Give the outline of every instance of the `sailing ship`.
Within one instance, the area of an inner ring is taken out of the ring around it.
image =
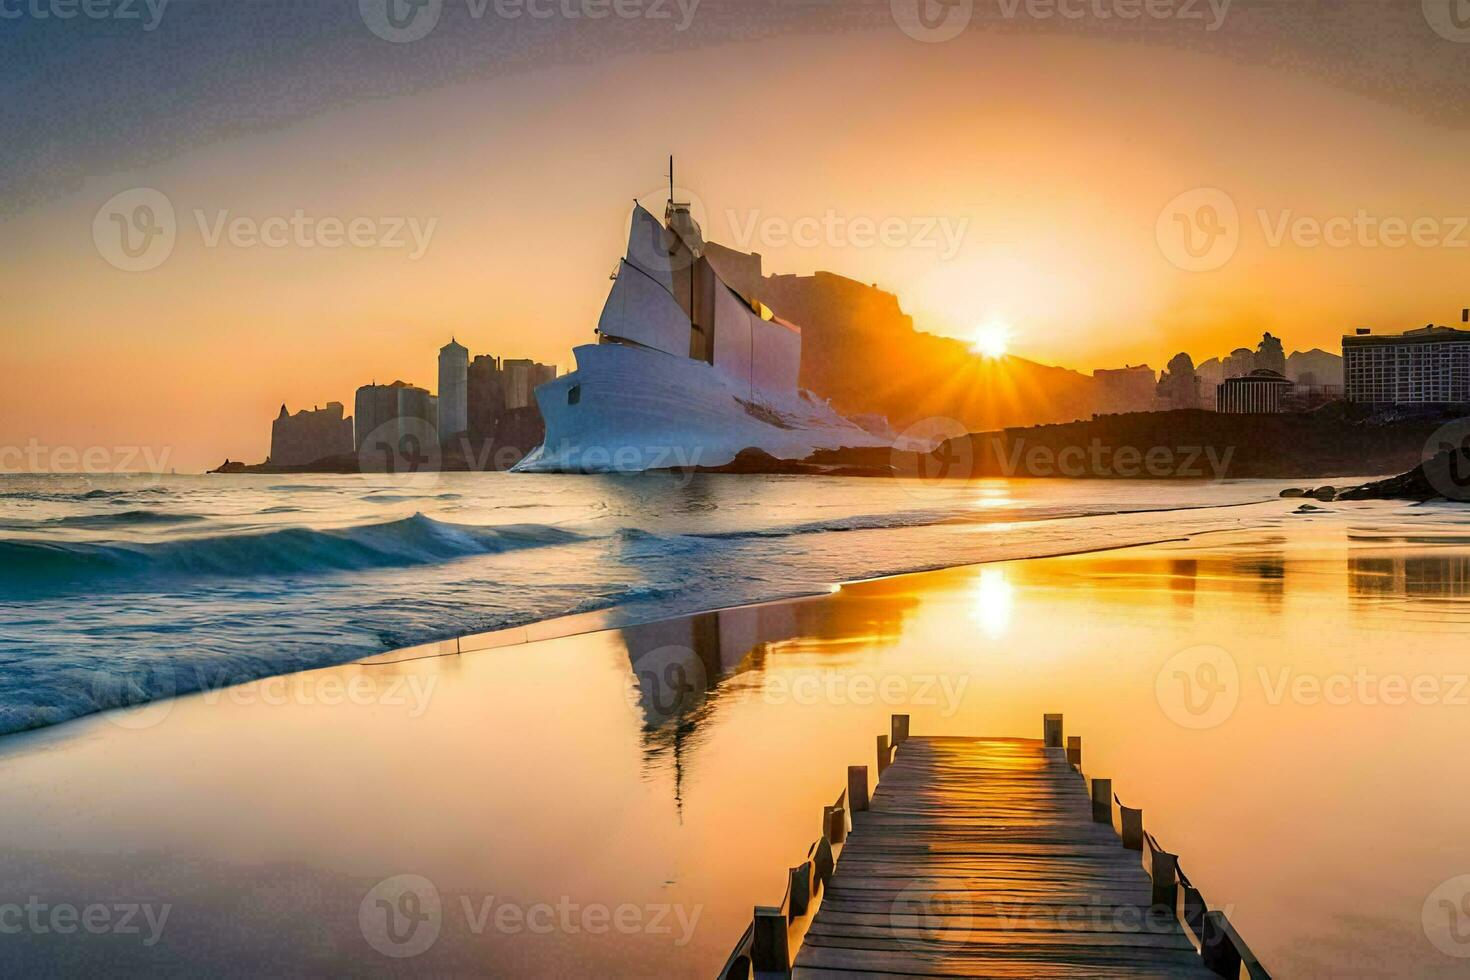
[[[837,413],[826,401],[800,387],[801,329],[725,283],[704,253],[703,235],[687,204],[675,201],[672,180],[663,224],[641,205],[634,204],[626,253],[620,261],[597,327],[598,343],[575,347],[576,370],[534,389],[546,427],[545,441],[513,468],[519,472],[631,472],[649,469],[722,466],[745,450],[754,449],[783,460],[804,459],[817,450],[885,446],[890,443]]]

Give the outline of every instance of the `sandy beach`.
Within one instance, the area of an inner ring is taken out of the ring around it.
[[[7,964],[18,973],[288,974],[594,975],[635,961],[644,975],[710,977],[759,904],[779,901],[785,869],[804,853],[849,764],[871,764],[873,738],[894,711],[910,712],[915,733],[1037,736],[1043,712],[1064,712],[1069,733],[1083,735],[1088,770],[1108,777],[1211,900],[1224,909],[1276,976],[1460,976],[1470,953],[1437,910],[1463,873],[1459,788],[1468,767],[1457,739],[1470,706],[1470,523],[1454,508],[1338,504],[1307,514],[1287,500],[1252,507],[1253,527],[1089,554],[969,566],[845,585],[828,595],[614,628],[608,612],[438,644],[99,715],[0,741],[0,800],[8,831],[0,871],[27,903],[1,915],[37,917],[24,944],[5,943]],[[380,901],[417,916],[412,938],[382,936]],[[86,916],[128,918],[137,929],[90,932]]]

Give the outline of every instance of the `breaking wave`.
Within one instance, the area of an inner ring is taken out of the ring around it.
[[[11,491],[0,491],[0,500],[12,500],[67,503],[103,500],[113,500],[142,495],[170,493],[169,489],[162,487],[144,487],[135,489],[94,489],[79,493],[60,491],[23,490]]]
[[[33,595],[66,593],[104,583],[113,589],[147,585],[171,578],[305,575],[435,564],[465,557],[573,542],[582,536],[564,529],[545,525],[472,526],[443,523],[417,513],[413,517],[382,524],[325,530],[290,528],[261,532],[228,534],[142,544],[107,542],[52,542],[29,540],[0,540],[0,588]]]

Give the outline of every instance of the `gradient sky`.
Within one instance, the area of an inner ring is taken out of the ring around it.
[[[661,211],[664,162],[670,152],[710,239],[764,254],[767,273],[831,270],[893,290],[921,328],[960,336],[994,318],[1013,325],[1015,354],[1082,370],[1146,361],[1158,369],[1181,348],[1203,359],[1276,332],[1289,349],[1336,348],[1342,332],[1360,324],[1389,330],[1459,319],[1470,252],[1464,161],[1470,158],[1470,46],[1436,34],[1418,4],[1233,3],[1217,32],[1192,22],[1006,17],[998,0],[977,4],[971,25],[952,41],[922,44],[898,29],[887,3],[768,4],[702,0],[687,31],[666,20],[468,19],[464,0],[446,0],[444,20],[425,40],[391,45],[364,28],[355,0],[174,1],[153,32],[135,23],[0,19],[0,69],[7,81],[0,142],[0,365],[0,446],[154,446],[182,471],[264,456],[275,411],[343,400],[371,379],[435,385],[435,352],[452,334],[472,350],[572,366],[571,346],[589,341],[636,195]],[[298,209],[315,219],[407,218],[434,223],[427,249],[208,246],[198,218],[291,216]],[[164,264],[143,273],[114,269],[94,243],[93,220],[111,196],[138,186],[159,189],[175,207],[178,241]],[[1155,229],[1170,200],[1199,187],[1223,190],[1238,211],[1239,246],[1219,268],[1193,272],[1172,262]],[[1340,247],[1269,239],[1283,217],[1355,217],[1425,219],[1451,246],[1352,239]],[[861,217],[900,229],[889,244],[854,242],[844,225]],[[783,229],[802,220],[818,230],[813,243],[784,241]],[[931,225],[964,233],[947,245]]]

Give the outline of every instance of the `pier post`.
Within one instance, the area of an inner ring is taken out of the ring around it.
[[[815,880],[825,887],[830,879],[835,867],[835,862],[830,843],[824,834],[818,841],[813,858],[813,869]]]
[[[1082,748],[1082,740],[1080,736],[1067,736],[1066,741],[1066,746],[1067,760],[1070,764],[1079,769],[1081,768]]]
[[[1181,875],[1180,880],[1180,889],[1183,900],[1179,902],[1181,917],[1203,947],[1205,932],[1204,919],[1209,910],[1207,904],[1199,890]]]
[[[890,749],[889,748],[889,735],[877,735],[877,773],[880,779],[889,764]]]
[[[848,802],[854,813],[869,810],[868,770],[867,766],[848,766]]]
[[[1176,855],[1156,849],[1151,849],[1149,870],[1152,880],[1151,905],[1156,909],[1167,910],[1171,916],[1176,913],[1178,899],[1178,868]]]
[[[826,806],[824,810],[824,835],[833,845],[842,843],[845,838],[846,826],[846,813],[844,808],[839,806]]]
[[[810,860],[790,869],[790,900],[787,919],[792,920],[808,912],[812,889],[812,873],[813,865]]]
[[[1125,848],[1141,851],[1143,847],[1143,810],[1123,806],[1119,804],[1122,842]]]
[[[908,737],[910,716],[906,714],[893,714],[891,721],[891,743],[894,749],[901,745]]]
[[[790,965],[786,917],[778,907],[756,906],[754,910],[754,918],[751,951],[751,964],[754,971],[790,974]]]
[[[1047,748],[1061,748],[1063,744],[1063,714],[1044,714],[1044,743]]]
[[[1205,966],[1218,976],[1239,977],[1242,959],[1233,942],[1233,930],[1222,911],[1209,911],[1204,915],[1200,954]]]
[[[1112,790],[1111,779],[1093,778],[1091,784],[1092,818],[1094,823],[1112,824]]]

